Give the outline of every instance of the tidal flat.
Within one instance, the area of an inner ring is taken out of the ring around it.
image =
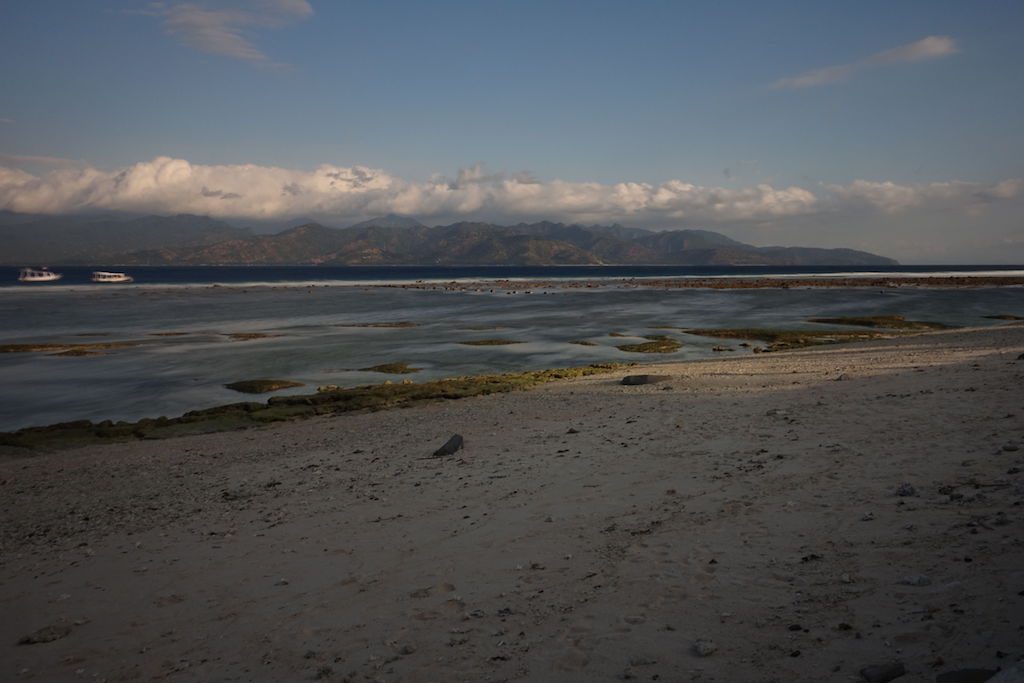
[[[384,385],[240,405],[224,415],[267,417],[243,430],[205,432],[203,412],[194,423],[157,420],[136,425],[144,434],[117,436],[118,424],[80,426],[87,439],[28,457],[0,457],[0,539],[6,618],[0,622],[0,676],[65,681],[71,667],[96,680],[559,680],[687,680],[758,681],[862,680],[861,671],[898,665],[907,680],[932,681],[938,673],[999,668],[1020,672],[1021,568],[1024,564],[1024,418],[1019,407],[1024,371],[1024,325],[1009,324],[925,332],[777,352],[503,379]],[[657,376],[657,383],[622,385],[625,375]],[[401,403],[430,390],[430,399]]]
[[[0,288],[0,317],[7,322],[0,340],[0,432],[77,420],[127,422],[186,413],[236,402],[238,395],[225,385],[258,378],[285,379],[308,386],[354,387],[381,383],[383,369],[410,368],[417,383],[461,376],[509,373],[650,359],[671,362],[709,358],[724,350],[742,355],[770,348],[793,348],[798,342],[867,339],[874,333],[885,335],[916,331],[846,324],[853,319],[924,321],[950,327],[1005,324],[1024,314],[1024,289],[1019,287],[751,288],[728,289],[647,287],[594,282],[594,287],[533,288],[530,294],[494,287],[494,291],[366,286],[311,287],[230,286],[138,287],[108,290],[69,287],[44,290]],[[762,330],[761,338],[694,335],[693,330]],[[275,395],[300,395],[302,387],[282,388]]]

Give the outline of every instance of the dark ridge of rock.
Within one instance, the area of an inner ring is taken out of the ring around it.
[[[667,381],[671,379],[671,377],[666,375],[657,375],[646,374],[642,375],[631,375],[623,377],[620,383],[621,385],[630,386],[644,385]]]
[[[448,441],[434,452],[433,456],[437,457],[451,455],[464,447],[464,440],[462,435],[456,433],[452,435]]]

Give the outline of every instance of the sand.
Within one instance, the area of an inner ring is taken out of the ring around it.
[[[379,681],[857,681],[864,666],[899,661],[909,672],[899,681],[933,681],[938,673],[969,667],[1013,668],[1024,655],[1024,359],[1024,326],[1011,325],[805,350],[631,369],[615,375],[560,382],[529,391],[368,414],[342,415],[246,431],[84,448],[1,462],[0,680]],[[618,377],[646,372],[671,376],[667,382],[621,387]],[[430,457],[454,432],[465,436],[465,448],[445,458]],[[47,642],[17,644],[30,633]]]

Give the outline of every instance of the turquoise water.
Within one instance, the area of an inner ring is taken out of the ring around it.
[[[0,353],[0,430],[79,419],[132,419],[179,414],[188,410],[252,398],[223,388],[224,383],[262,377],[287,378],[308,384],[287,394],[314,391],[317,385],[354,386],[410,377],[418,381],[454,375],[566,366],[613,361],[676,361],[709,357],[721,342],[658,327],[774,327],[823,329],[805,320],[814,316],[903,314],[908,318],[971,326],[999,323],[982,316],[1008,313],[1024,316],[1024,288],[941,289],[903,288],[881,291],[872,289],[711,290],[696,289],[656,290],[615,288],[537,291],[514,294],[351,286],[305,287],[229,286],[123,287],[4,288],[0,294],[0,344],[141,341],[137,346],[103,351],[102,355],[72,357],[41,353]],[[635,335],[668,334],[684,342],[681,351],[664,355],[632,354],[614,347],[632,340],[607,336],[611,332]],[[417,375],[389,376],[356,369],[389,362],[404,362],[422,369]],[[515,345],[472,347],[457,342],[498,337],[523,342]],[[416,327],[386,328],[352,326],[401,321],[415,322]],[[228,336],[239,332],[274,335],[240,342]],[[569,343],[584,338],[596,347]]]

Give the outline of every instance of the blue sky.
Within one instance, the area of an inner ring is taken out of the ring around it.
[[[929,244],[971,246],[947,216],[951,202],[986,235],[978,251],[1010,244],[1024,261],[1019,180],[1024,176],[1024,40],[1024,3],[1016,2],[556,2],[438,2],[277,0],[165,2],[91,2],[37,0],[5,3],[0,10],[0,161],[0,207],[56,213],[87,209],[184,210],[262,219],[316,214],[340,224],[380,209],[446,218],[529,219],[546,213],[556,219],[671,227],[707,227],[763,244],[788,239],[920,253]],[[314,170],[364,168],[343,199],[325,195]],[[247,177],[244,187],[273,186],[274,201],[238,190],[243,164],[300,174]],[[143,194],[111,196],[99,178],[127,170],[145,177],[132,185]],[[898,245],[886,228],[902,210],[903,236],[915,244]],[[285,184],[302,191],[306,203],[276,201]],[[466,192],[438,198],[435,184],[459,190],[459,169]],[[139,166],[167,158],[187,163],[188,182],[180,165]],[[924,231],[936,213],[947,217],[932,235]],[[806,190],[776,197],[761,188]],[[510,178],[528,180],[509,189]]]

